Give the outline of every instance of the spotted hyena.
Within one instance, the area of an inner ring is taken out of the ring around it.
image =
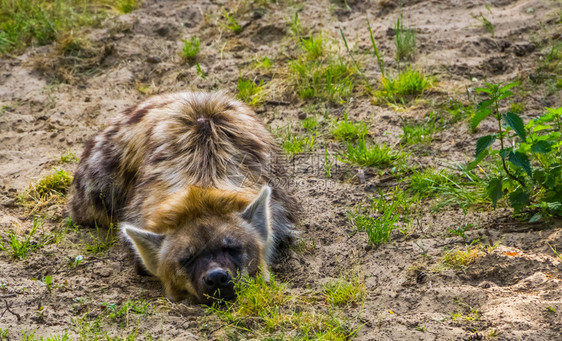
[[[72,219],[82,225],[106,225],[117,221],[123,235],[137,255],[143,268],[161,280],[168,297],[176,300],[191,296],[204,303],[216,297],[228,299],[234,296],[234,279],[240,274],[256,275],[260,270],[267,279],[267,268],[278,245],[292,240],[296,209],[294,199],[280,186],[270,187],[270,182],[279,175],[270,161],[278,150],[273,138],[251,109],[240,102],[220,93],[205,93],[183,92],[175,94],[156,96],[123,112],[102,132],[87,142],[73,181],[69,205]]]

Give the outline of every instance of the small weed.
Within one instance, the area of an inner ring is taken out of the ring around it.
[[[402,143],[409,145],[422,144],[420,143],[429,144],[432,140],[434,134],[443,128],[444,124],[444,120],[442,117],[441,119],[434,117],[434,113],[431,113],[423,122],[414,124],[404,124],[402,127],[403,132],[402,139]]]
[[[311,36],[310,38],[305,38],[301,39],[301,44],[302,48],[306,55],[307,59],[312,60],[317,59],[321,57],[325,54],[325,40],[324,42],[321,32],[315,36]]]
[[[481,314],[480,310],[476,309],[472,307],[468,304],[464,302],[459,298],[453,300],[466,311],[466,314],[463,314],[463,312],[459,312],[455,313],[452,315],[452,319],[455,321],[463,320],[468,321],[476,321],[480,320]]]
[[[481,12],[479,15],[480,16],[473,16],[473,19],[475,19],[481,22],[482,25],[487,32],[491,34],[492,37],[494,37],[495,29],[495,25],[490,22]]]
[[[559,254],[557,251],[557,249],[548,243],[547,243],[556,257],[559,258],[562,262],[562,254]]]
[[[291,32],[294,36],[299,37],[301,36],[303,31],[302,27],[301,22],[298,16],[298,12],[295,12],[295,14],[293,18],[290,23],[290,28]]]
[[[379,199],[373,199],[370,209],[355,209],[355,213],[348,212],[348,221],[359,231],[366,231],[369,242],[374,245],[378,245],[390,241],[390,233],[396,228],[400,218],[400,213],[402,213],[404,222],[409,222],[409,211],[412,203],[407,201],[404,191],[397,189],[393,192],[391,201],[386,200],[381,191]]]
[[[414,172],[410,178],[410,183],[408,188],[412,193],[421,197],[429,197],[435,194],[442,187],[450,182],[449,175],[443,170],[436,170],[433,168],[428,168],[421,172]]]
[[[46,200],[53,196],[58,196],[65,197],[72,181],[72,176],[65,170],[60,169],[53,172],[53,173],[43,178],[36,183],[32,188],[30,195],[34,198],[38,200]]]
[[[289,67],[293,75],[293,82],[296,87],[296,91],[299,96],[304,99],[308,99],[327,100],[332,102],[341,103],[345,102],[351,95],[353,90],[353,76],[355,73],[355,68],[348,64],[341,58],[333,58],[324,63],[320,61],[309,61],[304,57],[289,63]]]
[[[332,128],[331,131],[332,136],[337,140],[350,142],[359,139],[364,139],[368,132],[366,125],[364,122],[353,123],[348,120],[348,114],[345,112],[343,120],[340,120],[335,123]]]
[[[192,37],[188,40],[186,39],[182,40],[184,45],[181,51],[181,55],[186,61],[191,62],[195,61],[196,57],[199,52],[200,48],[200,39],[197,37]]]
[[[383,80],[385,77],[385,73],[384,60],[383,56],[379,51],[375,41],[374,38],[369,20],[367,18],[368,32],[369,30],[371,44],[373,48],[373,51],[376,57],[382,76]]]
[[[265,94],[263,87],[263,80],[257,84],[253,81],[240,78],[238,80],[238,98],[250,105],[255,107],[261,105],[263,101]]]
[[[551,306],[547,306],[546,311],[549,313],[554,314],[556,313],[556,309],[555,308]]]
[[[107,250],[115,243],[116,239],[113,233],[113,224],[110,222],[108,230],[100,229],[96,223],[95,225],[96,229],[96,233],[95,235],[90,232],[91,243],[86,241],[86,250],[91,253],[95,255],[103,252]]]
[[[263,69],[268,69],[272,68],[273,64],[273,63],[270,58],[266,57],[263,57],[255,62],[254,65],[256,68]]]
[[[464,240],[466,241],[467,237],[465,233],[465,232],[473,227],[473,224],[467,223],[465,223],[453,229],[448,229],[449,233],[456,235],[460,237]]]
[[[226,21],[227,22],[221,22],[220,25],[225,28],[237,34],[241,33],[242,29],[238,22],[228,11],[224,10],[223,11],[223,16]]]
[[[474,114],[474,109],[471,104],[465,105],[461,102],[457,100],[450,98],[446,110],[451,114],[452,118],[450,122],[452,124],[467,118],[471,118]]]
[[[14,232],[10,231],[8,233],[8,246],[5,246],[4,241],[0,240],[0,250],[10,253],[12,257],[18,259],[22,260],[26,258],[30,253],[37,249],[42,247],[48,243],[48,239],[42,234],[39,240],[32,240],[32,239],[39,229],[39,228],[43,226],[44,220],[36,217],[33,217],[33,224],[31,230],[22,238],[17,236]],[[9,246],[10,250],[7,250]]]
[[[514,113],[519,114],[524,112],[526,106],[524,102],[515,102],[510,105],[510,111]]]
[[[207,78],[207,74],[201,67],[199,63],[195,63],[196,71],[197,71],[197,75],[203,79],[205,79]]]
[[[78,162],[79,160],[74,153],[69,150],[69,151],[64,154],[60,156],[60,161],[61,163],[65,163]]]
[[[443,264],[447,266],[459,269],[465,269],[476,261],[476,259],[483,255],[482,246],[479,244],[474,244],[472,245],[468,245],[463,249],[461,249],[446,251],[442,258]]]
[[[392,165],[395,161],[405,157],[404,153],[395,151],[391,148],[384,145],[375,144],[368,146],[367,145],[365,137],[357,140],[355,147],[352,143],[347,143],[347,154],[345,154],[342,161],[356,164],[362,167],[387,167]]]
[[[100,303],[100,305],[105,307],[109,312],[108,317],[112,319],[126,318],[131,312],[138,315],[144,315],[148,314],[150,307],[150,302],[143,300],[128,300],[119,307],[115,304],[104,302]]]
[[[79,265],[83,260],[83,256],[82,255],[78,255],[75,257],[66,257],[69,267],[74,268],[78,267]]]
[[[381,78],[381,89],[374,93],[375,97],[390,103],[404,105],[411,100],[423,94],[425,90],[431,87],[431,83],[422,72],[408,69],[400,71],[397,78],[385,77]]]
[[[324,164],[324,168],[325,172],[327,178],[331,178],[332,174],[332,168],[334,165],[336,161],[336,159],[331,155],[330,154],[327,148],[325,150]]]
[[[328,303],[334,306],[343,306],[353,304],[361,303],[365,297],[366,291],[364,282],[357,276],[343,276],[324,285],[323,293]]]
[[[317,117],[315,116],[309,116],[300,122],[304,130],[306,131],[307,135],[313,134],[315,133],[319,123]]]
[[[9,328],[4,329],[0,328],[0,340],[8,340],[8,337],[7,337],[9,330]]]
[[[395,38],[394,40],[396,48],[396,60],[400,65],[400,62],[408,60],[412,60],[415,58],[416,40],[416,34],[412,29],[408,29],[404,28],[403,23],[403,17],[402,12],[400,16],[396,21],[394,26],[395,30]]]
[[[304,136],[300,136],[296,134],[291,132],[290,124],[287,128],[287,132],[282,143],[282,147],[289,155],[293,156],[302,152],[307,149],[308,150],[313,150],[315,137],[314,133]]]

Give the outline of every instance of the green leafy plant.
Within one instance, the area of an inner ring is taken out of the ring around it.
[[[552,215],[562,215],[562,155],[560,149],[562,145],[562,126],[561,122],[562,108],[546,108],[548,113],[531,121],[525,125],[520,116],[512,112],[500,113],[500,103],[514,94],[509,90],[518,85],[518,81],[506,85],[486,83],[486,87],[475,89],[481,93],[485,93],[487,98],[479,104],[476,112],[472,120],[472,128],[477,128],[481,121],[491,115],[497,122],[498,132],[479,138],[476,144],[475,160],[469,164],[469,168],[473,168],[488,156],[499,158],[503,172],[489,179],[486,192],[494,207],[507,191],[511,206],[516,213],[527,207],[541,210],[532,217],[530,221],[536,221]],[[498,139],[500,143],[500,149],[494,149],[493,145]]]
[[[183,47],[181,51],[181,56],[187,61],[191,62],[195,60],[198,53],[199,53],[200,47],[200,39],[197,37],[192,37],[188,40],[186,39],[182,40],[183,42]]]

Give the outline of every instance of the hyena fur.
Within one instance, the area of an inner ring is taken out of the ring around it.
[[[273,156],[278,154],[278,148],[271,135],[252,110],[242,103],[227,96],[223,93],[184,92],[152,97],[140,104],[124,111],[102,132],[87,142],[73,181],[69,204],[72,221],[82,225],[107,225],[117,221],[123,235],[137,255],[144,269],[161,280],[170,299],[177,300],[191,296],[204,303],[216,298],[229,299],[235,297],[234,282],[239,274],[255,275],[260,271],[268,279],[268,267],[279,245],[290,242],[294,236],[297,207],[293,198],[280,186],[269,185],[280,175],[279,167],[271,162]]]

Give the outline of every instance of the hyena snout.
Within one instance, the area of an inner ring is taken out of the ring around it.
[[[234,283],[232,278],[229,272],[221,268],[215,268],[206,272],[202,277],[203,286],[205,289],[206,295],[213,298],[226,299],[230,299],[234,298],[235,294],[234,287]]]

